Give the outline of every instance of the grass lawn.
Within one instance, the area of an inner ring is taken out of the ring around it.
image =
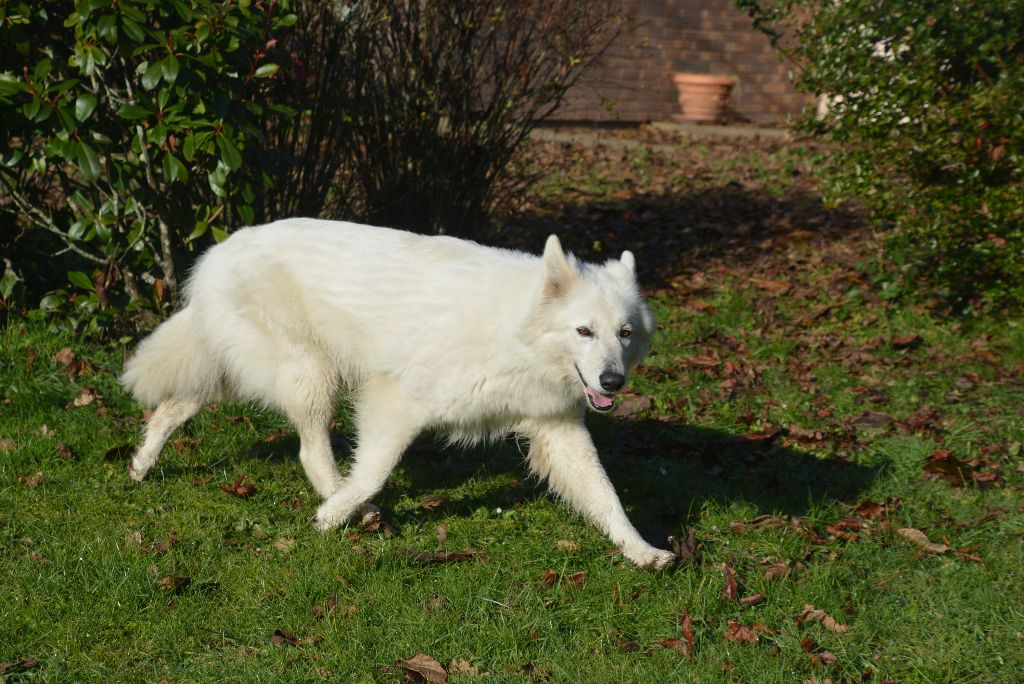
[[[200,415],[170,442],[160,463],[141,486],[127,480],[127,451],[140,434],[143,414],[115,383],[130,341],[96,343],[11,318],[0,340],[0,681],[442,681],[441,666],[452,682],[1019,682],[1024,676],[1024,321],[943,317],[938,303],[891,300],[884,271],[869,271],[874,241],[856,213],[823,209],[810,174],[820,152],[791,143],[686,139],[650,130],[598,146],[538,142],[534,160],[549,170],[535,193],[506,221],[494,240],[539,251],[546,232],[558,230],[566,246],[589,259],[634,248],[661,325],[655,348],[613,416],[590,422],[610,475],[634,521],[649,536],[681,552],[680,566],[662,574],[633,568],[593,528],[528,479],[517,443],[466,452],[423,439],[410,451],[377,502],[387,511],[386,524],[319,535],[308,526],[317,501],[298,464],[296,438],[282,418],[250,405],[222,405]],[[343,463],[351,447],[342,410],[334,448]]]

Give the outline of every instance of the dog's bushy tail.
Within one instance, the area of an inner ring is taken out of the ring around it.
[[[140,343],[133,356],[128,359],[120,379],[123,386],[142,404],[155,407],[167,399],[190,400],[206,404],[216,399],[220,378],[215,360],[204,347],[193,309],[188,305],[162,324]]]

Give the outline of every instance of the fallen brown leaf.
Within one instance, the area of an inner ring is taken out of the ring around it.
[[[786,577],[791,573],[791,569],[785,561],[779,561],[771,564],[765,569],[764,573],[765,579],[770,581],[779,578]]]
[[[760,640],[754,628],[743,625],[735,621],[730,619],[727,624],[728,625],[724,635],[726,640],[733,641],[740,643],[756,643]]]
[[[321,619],[333,616],[336,610],[338,599],[337,593],[330,595],[326,600],[323,605],[315,605],[311,610],[313,617],[317,619]]]
[[[815,608],[812,604],[805,604],[803,611],[797,619],[798,622],[809,620],[814,620],[818,621],[827,629],[835,633],[845,633],[849,629],[848,625],[840,623],[823,610]]]
[[[87,387],[82,389],[78,396],[67,406],[68,408],[73,407],[77,408],[87,406],[95,402],[100,399],[100,395],[90,388]]]
[[[943,449],[936,449],[931,454],[925,464],[923,469],[925,476],[934,479],[942,479],[956,486],[963,486],[972,479],[972,470],[969,465],[952,454],[951,450]]]
[[[40,663],[36,658],[24,658],[16,661],[4,663],[0,663],[0,675],[12,674],[36,668]]]
[[[297,646],[300,644],[300,640],[292,634],[286,630],[278,629],[271,635],[271,640],[274,645],[279,647],[285,644],[293,646]]]
[[[721,362],[719,358],[703,355],[696,355],[682,360],[681,362],[686,365],[693,367],[704,368],[712,368],[718,366]]]
[[[408,682],[429,682],[437,684],[445,684],[448,680],[448,673],[437,660],[423,653],[418,653],[408,659],[399,661]]]
[[[143,549],[143,553],[150,554],[160,554],[164,553],[172,546],[178,543],[178,539],[175,530],[171,530],[168,540],[157,542],[152,542]],[[141,546],[141,533],[135,533],[139,535],[139,542]],[[134,542],[135,538],[132,534],[132,542]]]
[[[59,458],[66,461],[73,461],[77,459],[73,451],[63,442],[58,442],[55,448]]]
[[[628,652],[638,652],[641,648],[638,643],[629,639],[621,639],[612,637],[614,638],[612,640],[616,647]]]
[[[916,333],[910,333],[892,338],[891,345],[896,349],[909,349],[918,345],[921,341],[921,337]]]
[[[585,582],[587,574],[585,571],[578,571],[567,576],[563,579],[577,586],[582,586]]]
[[[656,641],[655,643],[663,648],[674,650],[684,655],[689,657],[693,655],[693,651],[692,644],[683,639],[663,638]]]
[[[849,421],[849,424],[856,429],[865,430],[883,430],[893,425],[895,421],[892,417],[885,413],[878,411],[867,410],[863,412],[858,416]]]
[[[556,548],[560,551],[567,552],[574,552],[579,550],[579,544],[573,541],[561,539],[556,541],[555,544]]]
[[[791,285],[788,281],[767,279],[751,277],[749,282],[759,288],[771,294],[779,295],[783,294],[789,290]]]
[[[74,352],[69,347],[65,347],[53,354],[52,359],[64,366],[68,366],[75,360],[76,356]]]
[[[239,475],[231,485],[222,484],[220,488],[227,493],[240,498],[246,498],[255,494],[256,490],[255,486],[248,484],[243,484],[246,478],[246,475]]]
[[[33,551],[25,555],[24,557],[40,565],[47,565],[52,564],[52,561],[45,557],[41,554],[37,552]]]
[[[730,521],[729,526],[731,531],[738,534],[743,534],[754,530],[767,529],[785,529],[791,526],[791,520],[786,516],[769,515],[763,515],[748,521]]]
[[[38,472],[33,475],[16,475],[17,478],[26,488],[33,489],[39,485],[43,478],[42,472]]]
[[[13,450],[15,447],[15,441],[11,438],[0,438],[0,453],[4,453]]]
[[[473,678],[478,677],[480,673],[479,667],[471,664],[470,662],[464,659],[453,659],[448,666],[448,670],[449,674],[462,674],[468,677]]]
[[[749,606],[755,606],[763,602],[766,598],[766,594],[762,593],[758,593],[753,595],[739,599],[739,601],[742,605]]]
[[[162,577],[157,583],[157,587],[165,592],[174,593],[180,593],[186,589],[192,582],[192,578],[187,576],[173,574]]]
[[[672,536],[668,537],[671,549],[675,555],[680,566],[686,566],[698,562],[702,545],[696,541],[695,537],[696,533],[695,528],[687,526],[685,539],[680,540]]]
[[[659,639],[656,643],[664,648],[675,650],[691,658],[694,653],[694,634],[692,630],[692,619],[687,608],[684,607],[683,614],[680,624],[682,635],[682,639],[668,638]]]
[[[922,530],[914,528],[899,528],[896,533],[908,540],[916,546],[930,553],[943,554],[952,550],[951,547],[944,543],[940,544],[931,542]]]
[[[444,495],[429,495],[423,499],[420,506],[421,510],[428,512],[435,511],[448,501],[449,501],[449,497]]]
[[[723,563],[721,567],[724,578],[724,584],[721,596],[722,601],[736,602],[739,597],[739,591],[737,582],[736,582],[732,568],[727,564]]]
[[[617,417],[626,417],[650,409],[653,404],[652,400],[649,396],[630,395],[618,401],[616,406],[613,411],[613,415]]]

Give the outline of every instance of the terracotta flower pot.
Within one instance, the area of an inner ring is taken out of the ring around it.
[[[682,114],[674,117],[685,121],[706,122],[719,122],[723,120],[729,96],[737,80],[732,76],[686,73],[677,73],[672,76],[678,92]]]

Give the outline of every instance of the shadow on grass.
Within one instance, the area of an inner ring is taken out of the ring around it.
[[[592,416],[588,422],[607,470],[634,523],[677,529],[698,514],[705,503],[712,500],[722,505],[739,502],[755,506],[758,514],[777,513],[803,515],[837,501],[855,501],[870,485],[880,469],[823,457],[766,442],[754,442],[724,431],[657,420],[618,420]],[[470,448],[449,447],[439,440],[421,439],[405,454],[400,466],[408,477],[409,486],[388,486],[374,501],[386,509],[392,509],[403,495],[415,500],[448,489],[458,489],[469,481],[504,474],[509,475],[480,495],[454,496],[437,514],[470,515],[479,508],[507,508],[548,495],[545,485],[529,477],[525,459],[528,445],[508,441],[495,445]],[[342,464],[349,456],[342,447],[337,454]],[[405,515],[398,515],[394,522],[401,527]]]
[[[678,275],[702,268],[701,260],[725,256],[738,262],[753,260],[773,247],[793,241],[833,240],[865,228],[865,219],[850,209],[826,207],[817,192],[796,186],[781,196],[734,181],[715,186],[670,194],[634,194],[624,198],[598,199],[560,205],[556,211],[525,212],[507,217],[486,241],[490,244],[538,253],[548,234],[558,233],[566,248],[583,259],[597,261],[617,256],[627,248],[636,254],[644,286],[661,288]]]

